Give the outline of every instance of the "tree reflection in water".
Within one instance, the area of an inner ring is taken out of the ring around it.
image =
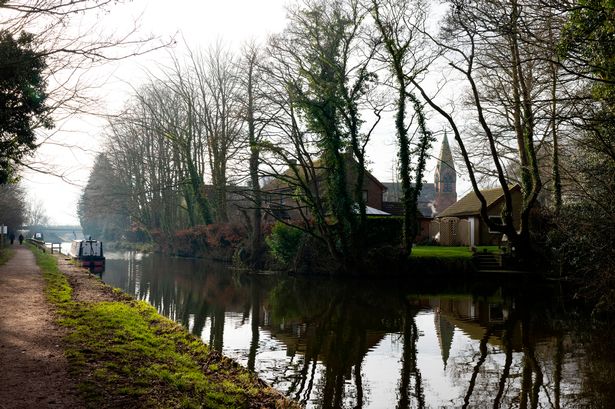
[[[491,335],[492,331],[489,327],[485,332],[485,334],[480,341],[479,348],[480,354],[477,362],[472,373],[469,385],[468,390],[464,398],[464,402],[463,409],[467,408],[475,386],[477,377],[480,369],[484,362],[487,356],[487,343]]]
[[[251,337],[247,367],[253,372],[255,369],[256,354],[259,346],[260,334],[259,330],[260,326],[261,297],[259,286],[252,286],[251,291]]]
[[[292,351],[303,355],[303,364],[290,389],[295,398],[305,403],[313,398],[311,390],[313,386],[321,408],[339,408],[343,407],[362,408],[366,404],[362,368],[364,359],[369,350],[379,343],[387,333],[399,331],[402,321],[406,322],[407,333],[404,360],[407,373],[421,380],[416,363],[416,342],[418,330],[412,318],[419,310],[405,305],[401,296],[392,294],[383,302],[375,288],[355,285],[339,286],[327,281],[301,283],[295,280],[278,283],[269,298],[272,314],[271,330],[278,339],[283,339]],[[287,327],[304,328],[302,336],[295,338],[287,332],[279,331],[280,325]]]
[[[369,282],[357,280],[301,279],[289,277],[235,277],[226,267],[204,262],[152,256],[125,260],[121,266],[109,257],[103,279],[154,305],[160,312],[181,323],[216,349],[235,357],[283,392],[312,408],[374,408],[387,407],[408,408],[436,407],[553,408],[608,407],[615,399],[615,358],[612,353],[613,327],[597,327],[582,314],[562,308],[540,289],[533,295],[527,293],[528,283],[517,286],[483,284],[479,292],[452,286],[443,289],[442,282],[425,289],[413,282]]]
[[[525,308],[512,308],[516,305],[528,305],[519,300],[509,300],[504,308],[507,317],[503,322],[481,323],[483,328],[477,352],[472,350],[459,356],[456,371],[457,381],[462,381],[466,372],[466,367],[473,362],[473,369],[467,385],[463,404],[463,408],[482,406],[503,407],[534,408],[541,407],[548,403],[549,407],[560,408],[562,385],[562,364],[564,344],[564,333],[557,328],[557,320],[550,321],[539,315]],[[543,371],[545,365],[552,366],[552,378],[546,386]],[[551,321],[556,325],[549,325]]]
[[[494,408],[499,408],[502,397],[505,391],[506,384],[510,374],[510,369],[513,362],[513,346],[512,344],[513,334],[515,327],[514,312],[512,312],[509,318],[504,325],[502,340],[503,348],[505,355],[505,361],[498,385],[498,390],[494,402]]]
[[[397,406],[398,409],[404,409],[412,407],[411,397],[415,398],[418,408],[425,408],[425,399],[423,390],[421,373],[417,364],[417,343],[419,334],[415,319],[417,310],[406,307],[404,314],[402,323],[403,339],[403,347],[402,366],[399,385],[399,400]],[[410,393],[412,377],[414,380],[414,394]]]

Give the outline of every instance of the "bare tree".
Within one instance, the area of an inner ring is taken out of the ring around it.
[[[46,226],[49,222],[49,217],[46,212],[44,203],[39,199],[31,197],[28,201],[28,207],[26,212],[28,225],[33,226]]]
[[[26,222],[26,196],[23,187],[18,184],[5,184],[0,186],[0,224],[7,226],[12,233]]]
[[[182,172],[182,176],[187,183],[184,190],[184,194],[192,225],[203,223],[208,224],[213,221],[210,204],[206,196],[205,185],[206,166],[207,162],[204,153],[206,142],[206,130],[199,111],[198,100],[199,96],[192,81],[191,73],[180,64],[179,60],[174,58],[174,65],[156,85],[151,88],[152,96],[157,103],[149,104],[144,100],[155,123],[155,130],[170,141],[177,165]],[[195,209],[199,214],[198,220],[194,215]]]
[[[538,27],[536,20],[532,20],[534,6],[515,0],[469,3],[454,0],[447,2],[449,8],[443,23],[440,37],[430,37],[442,51],[446,62],[468,87],[467,110],[463,119],[447,108],[415,78],[411,80],[428,104],[444,117],[453,131],[475,192],[482,205],[481,216],[491,229],[506,234],[524,258],[530,248],[529,223],[530,213],[536,202],[543,185],[541,178],[537,152],[539,128],[537,115],[544,107],[534,78],[543,66],[544,58],[534,55],[538,49],[531,39]],[[481,144],[487,147],[488,157],[493,176],[503,190],[505,201],[501,225],[489,220],[486,213],[486,202],[480,191],[477,178],[478,164],[473,162],[468,143],[470,139],[464,133],[469,131],[476,136],[480,135]],[[513,223],[513,210],[510,175],[507,171],[508,160],[513,160],[518,164],[523,201],[521,211],[521,222],[518,229]],[[459,127],[460,119],[471,124],[466,130]]]
[[[105,150],[118,185],[122,186],[118,193],[126,196],[129,212],[134,221],[147,231],[159,229],[164,232],[168,232],[197,223],[195,209],[188,206],[182,209],[181,200],[182,194],[188,197],[186,203],[190,204],[194,200],[190,189],[191,185],[186,177],[180,149],[167,134],[174,130],[173,125],[178,119],[174,110],[182,109],[177,100],[163,98],[165,89],[156,89],[153,85],[141,90],[139,95],[127,108],[123,114],[110,122],[108,140]],[[182,216],[182,211],[187,211],[188,215]],[[183,221],[187,217],[189,221]]]
[[[105,76],[90,74],[96,69],[108,63],[143,54],[167,45],[171,41],[159,41],[150,35],[143,35],[139,33],[138,21],[133,22],[133,26],[111,32],[103,25],[101,17],[119,2],[108,0],[24,0],[20,1],[4,0],[0,2],[0,31],[16,37],[27,35],[32,39],[32,49],[37,58],[44,61],[45,68],[41,79],[46,88],[40,96],[48,114],[30,124],[31,131],[36,131],[37,139],[27,150],[30,154],[43,144],[64,144],[55,139],[56,132],[43,131],[53,123],[59,124],[71,117],[85,113],[101,114],[99,102],[95,96],[96,90],[103,84]],[[35,161],[30,155],[15,157],[15,167],[24,167],[41,172],[62,175],[49,164]],[[14,62],[4,59],[0,63],[0,70]]]
[[[194,102],[196,114],[203,127],[212,184],[215,192],[214,198],[216,219],[222,222],[228,221],[227,202],[227,193],[230,180],[227,170],[230,162],[245,145],[244,134],[242,130],[244,123],[241,117],[242,105],[240,101],[241,87],[238,65],[233,55],[219,43],[204,55],[192,52],[190,56],[190,68],[192,75],[193,86],[196,93]]]
[[[242,110],[240,103],[240,80],[237,66],[232,56],[216,47],[206,56],[190,51],[186,61],[172,54],[171,65],[156,76],[150,73],[151,79],[149,84],[134,91],[136,95],[123,114],[113,119],[109,125],[110,136],[106,151],[115,169],[125,173],[121,178],[132,201],[131,214],[146,230],[159,229],[167,233],[183,227],[228,220],[227,211],[227,190],[235,175],[228,177],[228,165],[241,149],[245,149]],[[213,191],[207,188],[205,181],[211,180]],[[210,200],[214,205],[212,210]]]
[[[264,133],[271,119],[271,112],[267,109],[264,80],[266,60],[264,49],[253,43],[249,43],[243,47],[240,69],[243,73],[240,78],[242,88],[245,94],[242,111],[242,116],[247,128],[247,140],[249,151],[249,192],[248,197],[252,205],[251,213],[249,217],[250,223],[250,264],[257,266],[260,261],[263,248],[262,225],[263,211],[263,193],[261,188],[260,173],[262,141],[264,137]]]

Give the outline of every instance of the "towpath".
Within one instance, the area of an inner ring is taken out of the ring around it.
[[[67,363],[62,345],[63,330],[54,323],[54,313],[44,294],[44,280],[33,255],[26,247],[17,245],[12,246],[16,251],[12,259],[0,267],[0,409],[43,408],[81,408],[85,406],[77,394],[75,383],[69,376]]]

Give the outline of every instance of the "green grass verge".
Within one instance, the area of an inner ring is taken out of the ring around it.
[[[424,258],[455,258],[470,259],[473,254],[468,247],[462,246],[413,246],[411,257]],[[498,251],[498,246],[479,246],[476,251],[481,252],[485,251],[489,252],[494,252]]]
[[[72,287],[70,286],[66,277],[58,268],[56,259],[52,255],[42,252],[33,245],[27,245],[35,256],[38,265],[43,273],[43,276],[46,282],[46,286],[45,291],[48,299],[58,308],[58,312],[62,315],[68,314],[76,305],[72,300]]]
[[[0,265],[4,265],[7,261],[11,259],[14,253],[14,250],[10,248],[4,248],[0,249]]]
[[[68,329],[66,353],[72,370],[89,407],[206,408],[279,407],[296,407],[259,382],[256,376],[234,362],[209,349],[199,338],[193,336],[177,324],[159,315],[156,310],[145,302],[137,301],[125,296],[120,301],[89,303],[80,303],[72,299],[72,289],[65,275],[59,270],[54,256],[35,250],[34,253],[47,283],[46,291],[48,298],[56,307],[59,314],[59,322]]]

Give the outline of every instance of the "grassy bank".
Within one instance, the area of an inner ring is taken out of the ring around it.
[[[472,273],[477,271],[472,259],[473,253],[468,247],[456,246],[414,246],[408,262],[408,266],[409,270],[415,273],[426,274],[442,273],[446,274],[457,275]],[[495,252],[499,251],[498,246],[481,246],[476,249],[477,252]]]
[[[60,322],[68,331],[66,352],[72,372],[78,381],[89,407],[197,408],[295,408],[295,404],[286,400],[251,373],[231,360],[210,349],[197,338],[175,323],[159,315],[155,309],[144,302],[138,301],[116,290],[106,292],[113,295],[113,301],[79,302],[74,299],[73,290],[66,276],[58,268],[56,258],[51,255],[34,251],[47,283],[46,292],[51,303],[56,306]]]
[[[428,257],[433,258],[450,258],[471,259],[473,254],[468,247],[462,246],[413,246],[411,257],[424,258]],[[476,249],[477,252],[481,252],[485,251],[490,252],[494,252],[499,251],[497,246],[481,246]]]
[[[1,248],[0,251],[0,265],[2,265],[4,264],[13,256],[14,250],[10,248]]]

